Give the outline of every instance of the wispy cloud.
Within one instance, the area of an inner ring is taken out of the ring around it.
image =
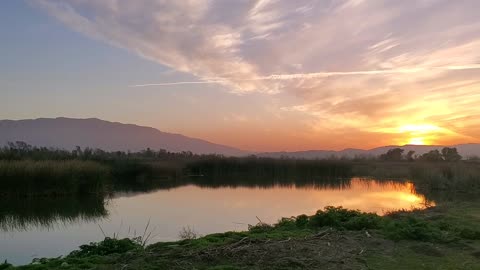
[[[480,69],[480,64],[471,64],[467,65],[448,66],[440,67],[434,67],[424,68],[420,67],[416,68],[392,69],[367,70],[363,71],[326,72],[304,73],[276,74],[260,77],[256,77],[249,79],[245,79],[245,81],[277,80],[313,79],[318,78],[322,78],[338,76],[374,75],[399,74],[405,74],[425,72],[435,71],[472,70]],[[229,80],[227,77],[221,80],[197,81],[185,81],[161,83],[154,83],[130,85],[130,87],[166,86],[196,84],[227,84]]]

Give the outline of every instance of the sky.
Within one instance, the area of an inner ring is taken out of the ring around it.
[[[27,119],[45,117],[95,118],[154,127],[163,131],[183,134],[252,151],[295,151],[313,149],[371,148],[384,145],[479,143],[480,136],[480,0],[417,0],[413,1],[375,0],[150,0],[3,0],[0,7],[0,119]]]

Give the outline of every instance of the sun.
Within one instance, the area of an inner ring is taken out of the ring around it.
[[[418,137],[413,137],[415,138],[410,138],[410,139],[407,143],[407,144],[412,145],[424,145],[426,144],[424,138]]]
[[[433,124],[407,124],[399,127],[398,130],[399,133],[404,134],[405,138],[405,144],[414,145],[427,145],[430,143],[428,139],[431,139],[432,135],[436,134],[443,129]]]

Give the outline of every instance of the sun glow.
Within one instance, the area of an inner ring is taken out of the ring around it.
[[[405,144],[416,145],[427,145],[431,143],[431,138],[437,133],[441,132],[442,128],[432,124],[407,124],[399,127],[398,132],[402,134],[405,134],[406,138],[404,142]]]
[[[410,139],[407,143],[407,144],[414,145],[423,145],[428,144],[425,141],[425,139],[420,137],[413,137],[415,138],[410,138]]]
[[[440,129],[439,127],[434,125],[428,124],[419,124],[421,125],[407,124],[409,125],[404,125],[399,127],[399,131],[402,133],[421,134],[431,133],[432,132],[439,131]]]

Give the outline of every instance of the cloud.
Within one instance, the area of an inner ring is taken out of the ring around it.
[[[211,0],[159,1],[85,0],[32,0],[35,4],[69,27],[90,37],[135,52],[145,58],[179,71],[195,75],[199,81],[159,82],[140,83],[133,87],[166,86],[184,84],[217,84],[234,93],[259,92],[273,94],[281,93],[293,97],[277,108],[279,113],[287,114],[296,113],[311,119],[312,132],[331,131],[330,125],[367,131],[391,129],[406,124],[427,124],[431,121],[460,135],[476,140],[480,138],[478,118],[469,118],[468,115],[480,115],[480,95],[480,36],[479,1],[420,0],[416,1],[304,0],[295,1],[279,0],[233,1]]]

